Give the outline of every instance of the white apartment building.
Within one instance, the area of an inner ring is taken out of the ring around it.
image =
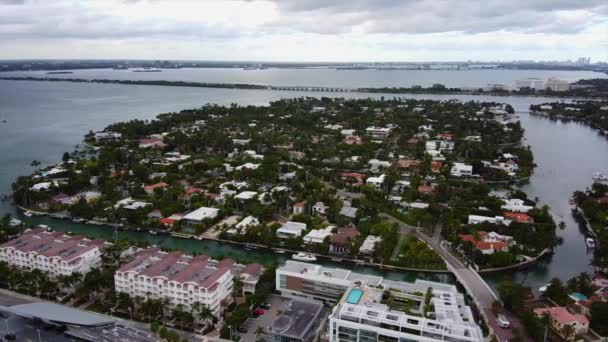
[[[468,224],[478,224],[482,223],[503,224],[510,224],[510,221],[505,219],[503,216],[488,217],[484,216],[474,215],[469,215],[468,218]]]
[[[220,314],[222,309],[230,304],[232,299],[231,295],[233,284],[233,268],[235,264],[234,260],[227,259],[220,261],[213,260],[205,255],[194,256],[185,255],[179,251],[168,253],[162,251],[158,248],[148,248],[137,253],[132,261],[119,268],[115,273],[115,290],[120,293],[126,293],[133,297],[161,299],[168,299],[170,307],[174,307],[180,304],[187,310],[191,309],[192,305],[197,302],[208,307],[217,318]]]
[[[46,272],[55,277],[61,275],[67,276],[74,273],[85,274],[101,263],[101,254],[104,248],[112,245],[103,240],[90,240],[80,235],[72,236],[59,232],[53,232],[40,228],[26,230],[20,237],[0,245],[0,260],[14,266],[29,270],[37,269]]]
[[[470,342],[484,341],[480,327],[475,323],[471,310],[466,304],[463,295],[459,293],[454,285],[421,280],[411,283],[390,280],[377,276],[355,273],[346,269],[329,268],[318,265],[288,260],[276,273],[276,287],[284,297],[327,302],[331,304],[336,303],[329,318],[329,342],[384,341],[435,341],[440,340]],[[429,317],[424,317],[425,294],[430,290],[431,296]],[[389,290],[392,298],[390,302],[384,300],[384,292]],[[401,310],[406,304],[410,311],[409,315]]]
[[[366,133],[372,136],[373,138],[378,139],[383,139],[387,137],[390,133],[392,129],[389,127],[378,127],[373,126],[366,128]]]

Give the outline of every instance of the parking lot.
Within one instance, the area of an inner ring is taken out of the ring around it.
[[[278,315],[277,312],[282,308],[284,303],[289,302],[289,300],[276,295],[270,295],[267,300],[267,303],[271,305],[269,310],[265,310],[264,314],[256,318],[250,318],[240,327],[246,329],[246,332],[238,332],[237,335],[241,337],[241,342],[255,342],[256,340],[255,332],[259,327],[263,327],[268,335],[268,329],[272,324]],[[264,335],[259,337],[264,338]]]

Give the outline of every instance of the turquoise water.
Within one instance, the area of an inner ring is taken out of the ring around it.
[[[347,303],[352,304],[358,304],[360,300],[363,295],[363,291],[360,289],[352,289],[349,293],[347,298],[346,301]]]

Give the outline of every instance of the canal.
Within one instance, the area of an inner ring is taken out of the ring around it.
[[[243,90],[205,89],[111,85],[21,82],[0,81],[5,86],[0,87],[0,109],[7,117],[8,123],[0,129],[0,156],[3,161],[0,165],[0,192],[7,192],[14,177],[32,172],[31,160],[39,160],[46,164],[56,162],[64,151],[70,151],[89,129],[98,130],[113,122],[137,118],[150,119],[157,113],[195,107],[205,102],[251,104],[262,104],[285,97],[310,96],[367,97],[371,94],[317,93]],[[537,97],[509,97],[434,95],[408,95],[404,97],[443,100],[451,99],[504,102],[512,104],[526,132],[526,143],[531,146],[538,166],[528,185],[522,187],[532,198],[536,197],[550,206],[557,222],[564,221],[567,229],[558,232],[563,242],[552,255],[525,269],[506,273],[482,275],[494,288],[503,277],[511,278],[535,289],[556,277],[566,279],[590,268],[591,255],[586,250],[584,236],[571,216],[568,200],[573,191],[583,189],[590,185],[592,172],[608,170],[608,141],[586,126],[576,123],[566,123],[530,116],[528,110],[530,104],[556,100]],[[266,264],[282,262],[288,257],[258,250],[248,251],[232,245],[221,244],[211,241],[203,241],[150,234],[146,232],[118,231],[118,237],[193,253],[204,253],[216,258],[228,257],[243,261],[258,261]],[[57,230],[83,234],[93,237],[112,238],[113,231],[106,227],[85,225],[42,217],[27,218],[30,224],[46,224]],[[413,272],[386,272],[371,267],[327,261],[328,266],[348,267],[358,272],[381,274],[394,279],[411,280],[417,277],[453,282],[451,276]],[[13,207],[6,202],[0,204],[0,212],[16,213]],[[373,97],[394,97],[390,94],[374,94]]]

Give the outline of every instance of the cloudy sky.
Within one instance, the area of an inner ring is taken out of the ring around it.
[[[291,61],[438,61],[534,59],[539,60],[572,59],[587,55],[594,61],[608,61],[608,0],[25,0],[0,0],[0,59],[43,58],[101,58]]]

